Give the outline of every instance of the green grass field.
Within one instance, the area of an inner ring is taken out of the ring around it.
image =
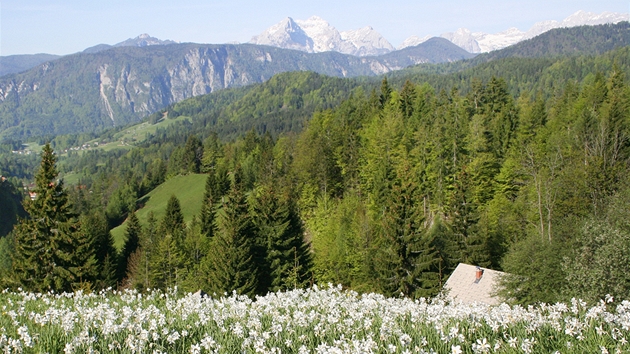
[[[146,226],[146,221],[151,210],[159,222],[165,213],[166,206],[171,195],[175,195],[179,199],[185,222],[191,222],[193,215],[198,215],[201,209],[203,196],[205,190],[206,174],[190,174],[183,176],[178,176],[171,178],[143,197],[139,199],[144,205],[135,213],[143,226]],[[120,250],[124,243],[124,231],[126,227],[126,222],[110,231],[115,241],[115,246]]]

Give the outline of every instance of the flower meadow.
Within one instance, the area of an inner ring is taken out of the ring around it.
[[[493,306],[447,302],[443,298],[413,300],[405,298],[389,298],[376,294],[361,294],[330,287],[273,293],[252,299],[234,294],[220,297],[203,297],[197,294],[178,294],[176,289],[165,292],[107,291],[89,294],[81,293],[46,294],[4,291],[0,296],[0,350],[9,353],[332,353],[630,353],[630,301],[616,303],[610,297],[592,307],[576,299],[569,304],[563,303],[525,307],[503,305]]]

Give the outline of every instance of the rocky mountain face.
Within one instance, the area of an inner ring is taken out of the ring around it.
[[[79,53],[41,64],[26,72],[0,78],[0,139],[95,131],[108,127],[128,124],[169,105],[190,97],[206,94],[221,89],[263,82],[278,73],[290,71],[312,71],[330,76],[345,77],[378,75],[419,63],[449,62],[469,58],[473,56],[444,39],[437,39],[418,46],[376,57],[360,57],[333,52],[313,53],[250,44],[232,45],[212,45],[184,44],[117,47],[95,53]],[[304,35],[294,27],[293,39]],[[294,26],[289,21],[285,25]]]
[[[317,53],[331,51],[358,56],[372,56],[385,54],[396,50],[386,39],[370,26],[355,30],[340,32],[326,21],[316,16],[314,16],[306,20],[294,20],[289,17],[270,27],[258,36],[253,37],[250,43],[304,51],[310,53]]]
[[[539,22],[535,24],[527,31],[522,31],[514,27],[502,32],[491,34],[480,32],[472,32],[466,28],[461,28],[454,32],[443,33],[441,37],[445,38],[471,53],[484,53],[504,48],[528,39],[530,39],[555,28],[568,28],[586,25],[597,25],[611,23],[616,23],[629,20],[629,14],[606,12],[599,14],[583,11],[579,11],[561,21],[552,20]],[[415,43],[410,36],[409,43]]]

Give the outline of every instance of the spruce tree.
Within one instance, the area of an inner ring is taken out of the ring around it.
[[[389,192],[387,205],[382,219],[381,249],[376,267],[379,274],[384,292],[391,296],[402,294],[406,296],[415,297],[427,296],[437,293],[439,280],[435,270],[437,256],[425,226],[423,217],[417,201],[417,186],[412,179],[408,166],[402,166],[398,172]]]
[[[12,274],[16,284],[29,291],[67,291],[88,286],[94,279],[97,269],[92,240],[87,233],[81,231],[77,217],[73,212],[61,180],[57,180],[58,173],[55,167],[56,158],[49,143],[43,147],[40,168],[36,176],[36,187],[33,192],[37,195],[34,200],[26,200],[25,207],[29,217],[21,219],[15,230],[15,251],[13,255]]]
[[[217,175],[216,171],[210,171],[206,180],[204,196],[200,216],[201,232],[211,239],[215,232],[215,216],[217,205],[219,204],[221,197],[226,193],[225,183]]]
[[[261,186],[256,191],[252,200],[252,213],[257,232],[255,252],[259,259],[258,263],[261,275],[259,279],[261,292],[283,290],[303,287],[307,285],[310,279],[311,265],[312,261],[308,246],[305,241],[302,223],[292,202],[287,196],[278,195],[277,189],[272,186]]]
[[[249,214],[247,202],[242,189],[242,178],[240,168],[237,167],[236,171],[232,174],[231,188],[223,198],[221,207],[217,213],[217,232],[211,241],[209,253],[204,261],[207,274],[206,284],[209,291],[218,294],[235,291],[239,294],[254,296],[259,288],[258,283],[258,272],[253,254],[252,243],[255,236],[255,229]]]
[[[118,258],[117,251],[114,245],[114,241],[109,229],[106,216],[103,213],[94,212],[81,216],[81,228],[93,241],[95,255],[98,268],[98,274],[97,279],[94,285],[96,289],[105,289],[110,287],[115,288],[117,284],[116,273],[116,265]]]
[[[117,269],[117,280],[122,281],[127,275],[128,266],[129,262],[129,258],[139,247],[142,228],[134,210],[132,211],[127,220],[127,224],[125,232],[125,242],[119,258]]]
[[[182,235],[181,234],[185,228],[184,218],[182,213],[180,203],[176,196],[172,195],[167,203],[165,216],[160,224],[160,231],[166,234],[170,234],[178,238]]]
[[[185,256],[183,248],[183,241],[185,225],[179,201],[173,194],[167,203],[165,215],[160,224],[159,231],[161,234],[154,244],[154,249],[150,256],[151,270],[150,276],[154,287],[165,289],[178,285],[184,279],[185,271]]]
[[[127,268],[128,272],[128,277],[124,285],[141,291],[155,287],[154,274],[155,267],[152,261],[157,249],[157,221],[152,211],[148,214],[146,226],[141,234],[139,245],[138,249],[129,257]]]

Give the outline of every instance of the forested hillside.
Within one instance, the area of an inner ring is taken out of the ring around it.
[[[123,149],[94,149],[54,156],[51,146],[45,146],[34,190],[40,196],[24,205],[31,218],[24,221],[1,243],[0,254],[13,255],[2,266],[3,286],[40,290],[95,289],[116,286],[139,289],[176,286],[187,291],[232,292],[251,295],[329,282],[360,291],[416,297],[436,295],[459,261],[508,272],[502,294],[515,303],[553,302],[577,296],[593,302],[607,294],[627,299],[630,280],[625,265],[630,264],[629,185],[626,177],[630,170],[630,48],[626,46],[603,54],[547,58],[504,58],[455,73],[430,74],[418,67],[374,82],[331,78],[310,72],[285,73],[259,85],[192,98],[170,106],[146,119],[150,124],[171,119],[182,119]],[[187,223],[174,192],[160,214],[141,211],[151,191],[168,180],[170,190],[191,189],[174,177],[189,174],[206,174],[202,206]],[[58,245],[66,252],[72,238],[81,248],[76,254],[49,258],[50,272],[61,275],[57,283],[35,272],[37,255],[46,249],[22,247],[35,227],[48,237],[46,244]],[[115,247],[110,230],[124,223],[123,247]],[[52,145],[67,147],[70,137],[57,137]],[[57,172],[78,182],[66,187]],[[115,136],[118,130],[102,135],[99,142]],[[54,210],[54,217],[43,217],[45,210]]]

